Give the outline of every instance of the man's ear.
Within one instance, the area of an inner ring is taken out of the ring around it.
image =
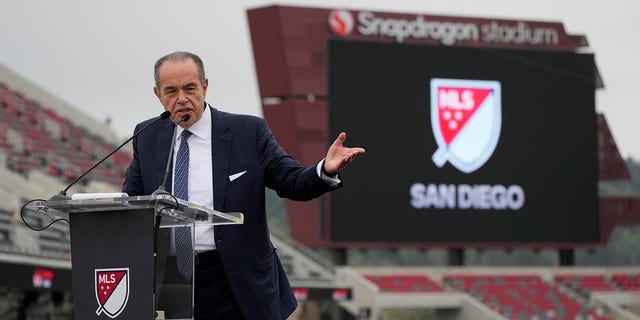
[[[153,89],[154,93],[159,100],[160,98],[160,92],[158,88],[154,86]]]

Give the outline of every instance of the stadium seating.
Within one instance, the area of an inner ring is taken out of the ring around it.
[[[511,319],[527,319],[535,317],[543,319],[593,319],[598,320],[613,319],[608,316],[599,315],[595,310],[588,308],[559,290],[559,288],[543,281],[539,275],[519,274],[497,275],[448,275],[444,276],[444,282],[456,289],[470,294]]]
[[[0,82],[0,151],[7,155],[7,168],[26,176],[31,170],[38,169],[64,181],[70,182],[95,163],[99,159],[110,152],[113,147],[107,143],[100,137],[89,134],[86,129],[74,125],[67,119],[14,91]],[[124,170],[131,160],[130,156],[123,152],[118,152],[94,171],[89,177],[116,185],[122,184]]]
[[[612,281],[619,287],[623,290],[628,291],[636,291],[640,292],[640,273],[632,274],[627,274],[617,273],[612,276]]]
[[[440,284],[432,280],[425,275],[413,274],[398,274],[388,275],[366,274],[365,278],[377,285],[381,292],[440,292],[444,291],[444,287]]]
[[[587,274],[583,275],[575,274],[561,274],[554,277],[555,281],[565,285],[574,290],[585,293],[596,292],[609,292],[618,290],[614,283],[607,279],[604,274]]]
[[[12,89],[4,83],[0,83],[0,155],[3,167],[23,177],[32,183],[38,183],[33,174],[35,170],[65,184],[71,182],[114,148],[101,137],[89,133],[87,129],[75,125],[68,119],[35,101]],[[69,241],[69,226],[64,223],[56,223],[46,230],[37,233],[36,243],[25,246],[31,248],[35,245],[36,251],[29,253],[54,258],[68,260],[70,256]],[[123,172],[131,160],[130,156],[123,152],[117,152],[83,180],[80,184],[85,185],[93,182],[119,186],[123,181]],[[0,243],[14,249],[15,241],[14,208],[0,211]],[[46,225],[49,221],[31,221],[36,225]]]

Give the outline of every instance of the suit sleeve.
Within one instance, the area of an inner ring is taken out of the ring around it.
[[[318,197],[324,193],[331,191],[341,186],[341,184],[334,186],[328,184],[320,178],[316,172],[316,165],[306,167],[302,165],[285,152],[278,144],[264,119],[260,119],[257,124],[257,142],[259,159],[265,171],[265,185],[277,192],[279,196],[294,200],[305,201]]]
[[[138,153],[138,137],[134,138],[132,143],[133,149],[133,158],[131,163],[127,169],[125,173],[125,180],[123,186],[122,191],[126,193],[130,196],[136,196],[145,194],[144,193],[141,173],[140,170],[140,165]],[[134,132],[137,132],[139,125],[135,128]]]

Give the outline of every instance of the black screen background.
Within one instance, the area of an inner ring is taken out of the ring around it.
[[[413,45],[332,40],[328,42],[329,62],[329,110],[330,138],[342,131],[347,131],[347,146],[364,146],[367,151],[342,173],[345,186],[331,194],[331,241],[352,242],[505,243],[598,243],[598,219],[594,55],[557,52]],[[502,88],[502,125],[498,143],[491,157],[480,169],[466,175],[448,163],[438,169],[430,159],[438,147],[431,128],[430,109],[430,82],[431,78],[444,78],[500,81]],[[410,186],[417,182],[426,184],[517,184],[523,187],[526,196],[525,206],[519,211],[503,210],[416,209],[410,205]]]

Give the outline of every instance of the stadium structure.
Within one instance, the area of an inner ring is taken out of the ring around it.
[[[640,221],[640,201],[636,195],[602,192],[584,206],[584,213],[561,215],[569,224],[549,222],[549,232],[535,219],[524,222],[539,233],[504,233],[505,222],[496,220],[485,226],[490,232],[467,236],[454,231],[460,220],[432,222],[445,233],[412,231],[411,226],[425,221],[393,218],[416,209],[429,219],[452,210],[463,216],[461,203],[421,201],[419,206],[375,213],[393,200],[395,192],[404,194],[404,204],[411,202],[406,187],[394,183],[380,196],[373,189],[386,178],[373,179],[355,165],[344,173],[347,184],[340,194],[308,202],[282,201],[267,189],[271,234],[301,304],[291,319],[640,319],[640,268],[636,265],[580,265],[579,254],[605,246],[618,226],[636,226]],[[471,68],[473,73],[462,76],[445,59],[400,70],[388,57],[414,63],[415,57],[450,56],[473,58],[473,54],[491,52],[488,64],[509,71],[503,60],[526,61],[535,68],[546,62],[579,60],[574,69],[592,76],[591,90],[605,87],[592,60],[581,55],[587,48],[586,36],[567,35],[561,23],[386,13],[356,10],[268,6],[247,11],[264,114],[281,146],[306,165],[322,158],[332,136],[347,129],[350,141],[376,143],[358,130],[371,130],[354,124],[382,121],[368,116],[381,112],[375,101],[387,101],[380,88],[345,85],[342,81],[400,83],[399,88],[388,88],[399,102],[385,117],[396,117],[401,127],[419,115],[397,109],[416,102],[403,98],[412,82],[398,79],[398,74],[430,73],[443,78],[473,78],[485,72],[502,84],[503,135],[517,116],[508,110],[512,76]],[[82,107],[72,106],[0,64],[0,319],[72,319],[70,226],[61,221],[42,231],[30,230],[20,218],[21,207],[30,199],[46,198],[58,192],[117,145],[117,137],[108,126],[82,114]],[[593,100],[578,79],[574,93],[587,96],[581,120],[586,120],[577,137],[567,134],[567,138],[594,138],[578,150],[594,184],[568,196],[587,197],[597,190],[597,184],[631,179],[603,115],[595,113]],[[110,192],[119,190],[130,156],[125,150],[114,155],[74,187],[72,192]],[[439,185],[474,185],[473,172],[463,175],[450,163],[432,170],[448,170],[435,190],[449,190]],[[518,193],[513,193],[511,210],[524,210],[537,198],[537,184],[521,184],[527,200],[517,207]],[[574,166],[560,166],[561,184],[581,176]],[[356,109],[352,115],[345,106],[364,99],[362,92],[368,92],[371,110]],[[382,220],[390,232],[387,238],[359,231],[377,228],[374,220]],[[372,62],[379,62],[390,81],[365,72]],[[510,157],[513,150],[501,153],[503,138],[488,161]],[[344,198],[368,197],[373,207],[358,203],[350,208]],[[47,217],[28,216],[26,222],[35,227],[50,223]],[[375,146],[366,145],[368,153],[358,164],[375,163]],[[359,211],[372,215],[372,221],[343,221],[342,216],[363,217]],[[426,106],[430,88],[426,80],[420,88]],[[432,141],[424,162],[432,166],[430,156],[438,147]],[[404,142],[417,144],[424,138],[416,137]],[[414,131],[429,123],[427,116]],[[420,174],[420,169],[408,170],[409,175]],[[483,177],[500,177],[493,171]],[[514,263],[516,257],[524,257],[524,262]],[[556,71],[564,65],[552,65]],[[362,74],[366,78],[350,78]]]
[[[351,289],[348,300],[339,304],[357,319],[634,319],[638,318],[638,290],[619,288],[616,281],[637,276],[638,266],[589,268],[578,266],[586,254],[606,245],[616,226],[636,226],[640,221],[640,203],[637,194],[605,192],[602,185],[631,179],[603,115],[595,112],[595,90],[605,88],[585,35],[568,35],[561,22],[456,17],[337,8],[330,9],[280,6],[270,6],[247,10],[263,113],[280,144],[302,163],[311,164],[323,157],[326,149],[340,131],[347,131],[349,144],[364,146],[368,152],[344,173],[346,187],[320,199],[303,203],[284,200],[291,240],[330,259],[337,282]],[[494,197],[505,189],[507,197]]]

